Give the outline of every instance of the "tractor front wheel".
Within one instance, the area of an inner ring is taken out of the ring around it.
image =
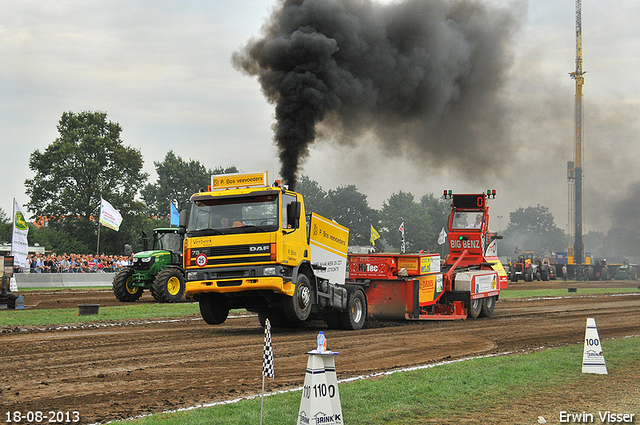
[[[175,267],[170,267],[158,272],[154,281],[153,292],[154,296],[159,302],[168,303],[175,303],[182,300],[185,290],[185,282],[183,274],[181,270]]]
[[[118,272],[115,276],[112,285],[114,294],[119,301],[126,302],[130,302],[138,300],[141,296],[143,291],[143,287],[136,287],[132,286],[132,278],[134,271],[132,267],[127,267]]]

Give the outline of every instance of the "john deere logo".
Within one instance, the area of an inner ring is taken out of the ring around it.
[[[27,230],[28,226],[22,212],[18,211],[15,215],[14,221],[15,225],[16,228],[20,230]]]

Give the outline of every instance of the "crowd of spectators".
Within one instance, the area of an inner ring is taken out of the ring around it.
[[[66,254],[58,255],[56,253],[48,254],[35,253],[37,254],[29,254],[27,259],[29,264],[29,273],[90,273],[117,272],[123,267],[129,265],[132,257],[108,255],[91,255]]]

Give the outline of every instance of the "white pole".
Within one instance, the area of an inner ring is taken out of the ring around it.
[[[265,375],[263,371],[262,389],[261,398],[261,404],[260,421],[260,425],[262,425],[263,421],[263,413],[264,397],[265,379]]]
[[[102,203],[100,206],[98,217],[98,225],[97,242],[96,255],[99,255],[99,248],[100,230],[100,219]]]

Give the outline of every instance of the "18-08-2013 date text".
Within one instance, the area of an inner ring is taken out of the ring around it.
[[[5,423],[24,424],[35,424],[46,423],[51,424],[78,423],[80,420],[80,413],[77,411],[29,411],[25,412],[19,411],[5,411]]]

